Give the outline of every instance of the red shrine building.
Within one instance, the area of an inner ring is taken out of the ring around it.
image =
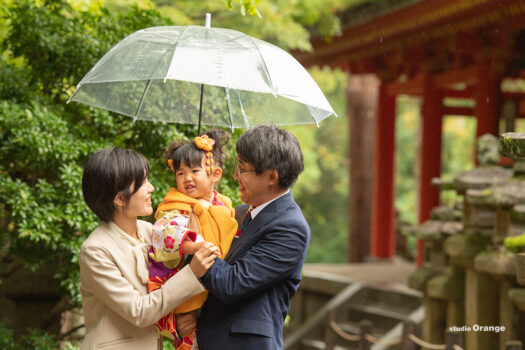
[[[394,203],[394,172],[396,97],[400,95],[411,95],[421,98],[421,134],[419,170],[419,223],[429,219],[431,209],[439,204],[439,193],[437,188],[431,185],[431,179],[441,175],[442,123],[444,116],[471,116],[477,119],[476,137],[488,133],[499,135],[502,131],[513,131],[515,118],[525,116],[525,93],[502,90],[505,81],[525,78],[525,0],[473,0],[373,1],[369,0],[350,7],[342,16],[343,34],[328,41],[318,38],[312,39],[313,53],[295,53],[296,58],[305,66],[327,66],[341,68],[349,73],[347,93],[350,133],[350,184],[352,193],[350,198],[349,261],[363,261],[363,251],[376,258],[390,258],[395,254]],[[444,104],[444,98],[466,98],[475,102],[474,107],[451,107]],[[420,253],[417,262],[423,261]]]

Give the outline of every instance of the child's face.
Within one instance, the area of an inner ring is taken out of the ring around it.
[[[215,169],[211,174],[207,174],[206,169],[205,158],[204,156],[199,167],[189,167],[182,159],[179,167],[175,172],[177,189],[182,193],[192,198],[199,199],[211,200],[215,184],[220,180],[223,171],[217,167]]]

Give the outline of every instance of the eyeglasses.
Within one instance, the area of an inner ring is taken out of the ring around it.
[[[255,172],[255,169],[241,169],[239,166],[238,162],[236,160],[236,163],[235,172],[241,174],[251,172]]]

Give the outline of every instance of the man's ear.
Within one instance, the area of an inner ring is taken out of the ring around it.
[[[115,207],[125,207],[125,201],[123,199],[121,194],[119,193],[118,192],[114,199],[113,204],[114,202]]]
[[[279,185],[279,176],[278,172],[274,169],[270,169],[268,175],[268,185],[272,186],[276,185]]]
[[[212,173],[212,181],[215,183],[219,182],[222,176],[222,168],[218,167],[215,167],[214,171]]]

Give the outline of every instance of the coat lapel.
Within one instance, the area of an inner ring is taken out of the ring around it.
[[[140,281],[137,274],[137,263],[135,257],[132,252],[133,247],[132,247],[131,243],[122,238],[118,233],[114,232],[110,225],[105,222],[103,231],[106,237],[107,245],[124,277],[139,291],[147,291],[147,286]],[[141,230],[141,234],[143,235],[146,245],[151,243],[150,233]],[[139,225],[137,229],[142,229]]]
[[[237,222],[239,228],[241,225],[245,215],[249,208],[249,205],[245,204],[241,204],[235,208],[235,218]],[[238,245],[239,245],[240,237],[234,237],[234,238],[230,247],[230,249],[227,254],[225,258],[224,257],[225,261],[228,261],[229,257],[233,251],[237,249]]]
[[[235,238],[229,252],[224,260],[231,263],[248,249],[257,241],[261,238],[265,231],[262,228],[279,216],[283,215],[287,208],[294,203],[293,197],[290,192],[272,202],[261,211],[250,223],[238,238]],[[245,213],[247,208],[242,211]],[[241,218],[245,216],[243,214]]]

